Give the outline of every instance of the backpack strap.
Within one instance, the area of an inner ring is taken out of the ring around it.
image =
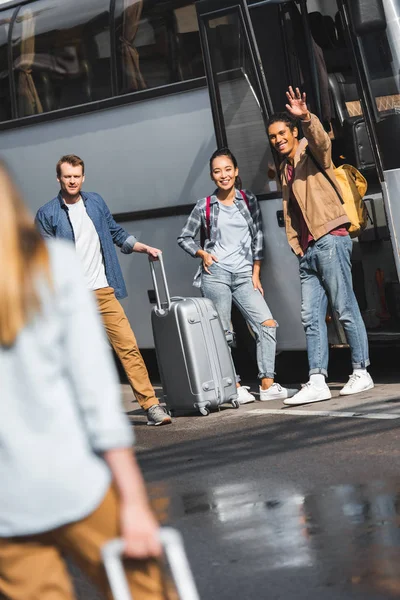
[[[200,243],[202,248],[204,249],[204,247],[206,239],[210,239],[210,228],[211,206],[211,198],[210,196],[206,198],[205,217],[205,226],[201,228],[200,233]]]
[[[206,231],[207,239],[210,239],[210,228],[211,208],[211,196],[206,197],[206,208],[205,212],[206,216]]]
[[[344,201],[341,195],[336,186],[328,174],[325,169],[322,168],[322,167],[314,156],[309,148],[309,146],[306,147],[306,152],[307,154],[310,158],[319,171],[321,172],[331,185],[335,191],[342,205],[344,204]]]

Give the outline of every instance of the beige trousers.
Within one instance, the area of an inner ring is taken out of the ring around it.
[[[95,293],[99,311],[101,315],[109,340],[123,367],[136,398],[141,407],[145,410],[156,404],[159,404],[150,381],[147,369],[142,356],[139,350],[136,339],[124,311],[122,306],[115,296],[113,287],[97,289]]]
[[[119,511],[117,494],[111,486],[99,507],[86,518],[43,534],[14,538],[0,538],[0,599],[5,600],[74,600],[75,596],[68,572],[62,557],[63,554],[69,555],[74,561],[87,575],[108,600],[113,600],[101,559],[100,550],[103,544],[119,535]],[[126,560],[126,571],[132,595],[135,600],[172,600],[177,598],[174,589],[167,591],[167,585],[172,587],[171,583],[166,584],[158,561],[152,559],[140,561]]]

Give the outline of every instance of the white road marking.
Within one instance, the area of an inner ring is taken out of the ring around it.
[[[388,413],[368,413],[354,412],[332,411],[317,411],[294,409],[255,409],[247,412],[248,415],[256,416],[269,414],[272,415],[308,416],[334,417],[339,418],[357,418],[372,419],[391,420],[400,418],[400,414]]]

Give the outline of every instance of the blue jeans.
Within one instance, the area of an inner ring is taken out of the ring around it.
[[[306,335],[310,375],[318,373],[327,375],[329,351],[326,318],[328,299],[333,310],[335,310],[344,329],[351,352],[353,368],[365,368],[370,364],[369,357],[367,333],[352,286],[351,265],[352,242],[349,236],[336,236],[327,234],[308,247],[304,255],[299,261],[302,298],[301,316]]]
[[[274,319],[261,293],[252,286],[252,273],[235,274],[224,270],[214,262],[209,268],[211,275],[203,271],[201,290],[203,295],[213,301],[218,311],[229,344],[233,338],[231,328],[231,310],[233,301],[244,317],[254,333],[256,340],[257,361],[260,379],[265,378],[275,378],[276,327],[262,325],[263,322]]]

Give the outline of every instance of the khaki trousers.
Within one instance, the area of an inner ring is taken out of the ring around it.
[[[123,367],[136,398],[142,409],[146,410],[155,404],[159,404],[150,381],[147,369],[142,356],[139,350],[136,339],[124,311],[122,306],[115,296],[113,287],[97,289],[95,292],[98,308],[102,318],[108,338]]]
[[[14,538],[0,538],[0,599],[5,600],[74,600],[75,596],[67,569],[61,555],[68,554],[104,595],[109,600],[113,600],[101,559],[100,550],[103,544],[119,535],[119,511],[117,494],[111,486],[99,507],[86,518],[43,534]],[[160,565],[155,559],[138,561],[126,560],[126,571],[132,595],[135,600],[171,600],[177,598],[174,591],[167,592]]]

